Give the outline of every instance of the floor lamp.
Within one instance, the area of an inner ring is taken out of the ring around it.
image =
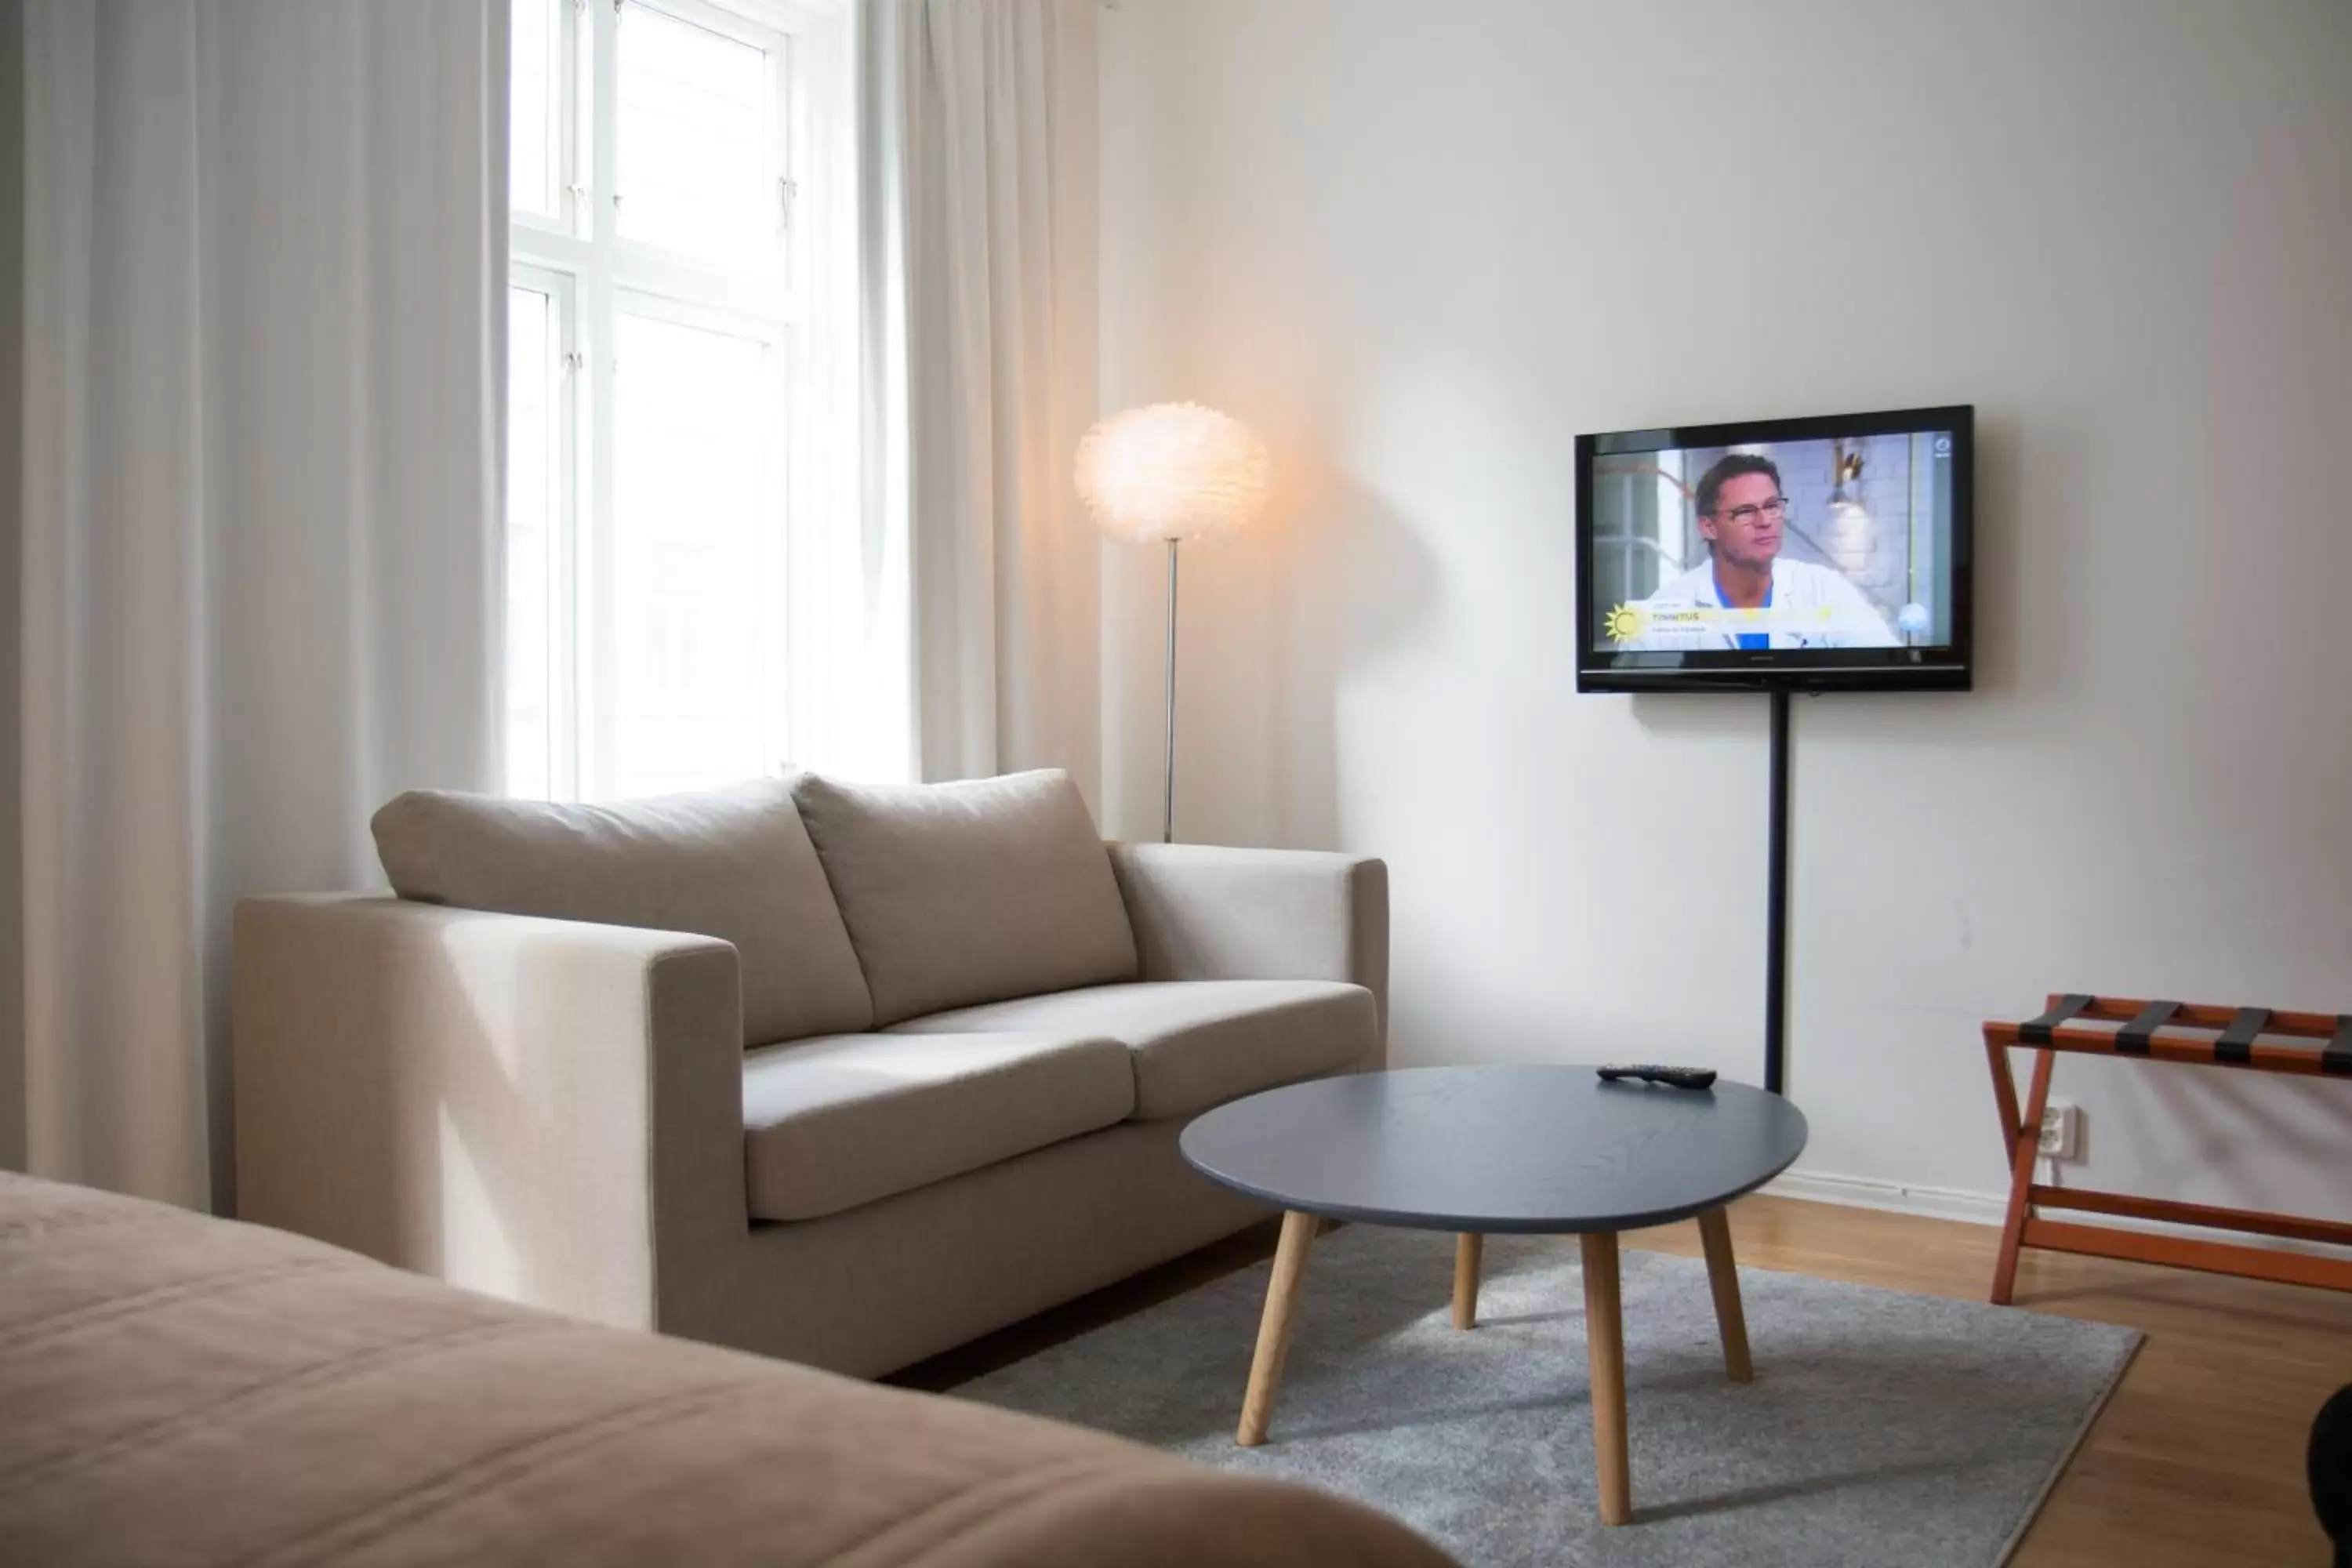
[[[1098,422],[1079,443],[1076,479],[1078,491],[1097,526],[1114,537],[1137,543],[1164,542],[1168,549],[1164,699],[1163,842],[1172,842],[1179,545],[1184,541],[1230,533],[1248,524],[1262,511],[1267,490],[1268,461],[1264,445],[1247,427],[1220,412],[1193,404],[1170,403],[1131,409]]]

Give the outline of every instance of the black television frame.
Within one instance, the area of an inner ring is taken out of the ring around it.
[[[1577,436],[1575,445],[1576,567],[1576,689],[1580,692],[1969,690],[1973,680],[1974,496],[1974,405],[1955,405],[1844,415],[1732,422]],[[1947,430],[1952,433],[1951,599],[1952,634],[1949,647],[1934,648],[1730,650],[1611,652],[1595,647],[1593,586],[1593,473],[1595,458],[1664,450]]]

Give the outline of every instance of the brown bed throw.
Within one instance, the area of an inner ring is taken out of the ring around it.
[[[1441,1568],[1448,1560],[1401,1526],[1358,1506],[1301,1488],[1219,1475],[1108,1437],[946,1399],[876,1387],[787,1363],[576,1321],[471,1295],[289,1234],[210,1219],[160,1205],[0,1173],[0,1563],[14,1564],[1356,1564],[1370,1568]]]

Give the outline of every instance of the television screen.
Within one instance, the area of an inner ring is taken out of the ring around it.
[[[1797,689],[1962,689],[1970,683],[1973,409],[1963,406],[1580,436],[1577,439],[1579,690],[1786,688]]]

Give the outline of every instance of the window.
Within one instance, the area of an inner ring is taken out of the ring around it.
[[[797,310],[793,39],[749,0],[513,0],[506,690],[509,790],[535,797],[599,799],[687,788],[772,771],[786,753],[785,616],[788,435]]]
[[[1594,616],[1604,618],[1614,605],[1641,601],[1685,567],[1684,540],[1690,497],[1683,477],[1684,453],[1667,452],[1635,458],[1601,458],[1594,466]],[[1589,635],[1602,635],[1597,624]]]

